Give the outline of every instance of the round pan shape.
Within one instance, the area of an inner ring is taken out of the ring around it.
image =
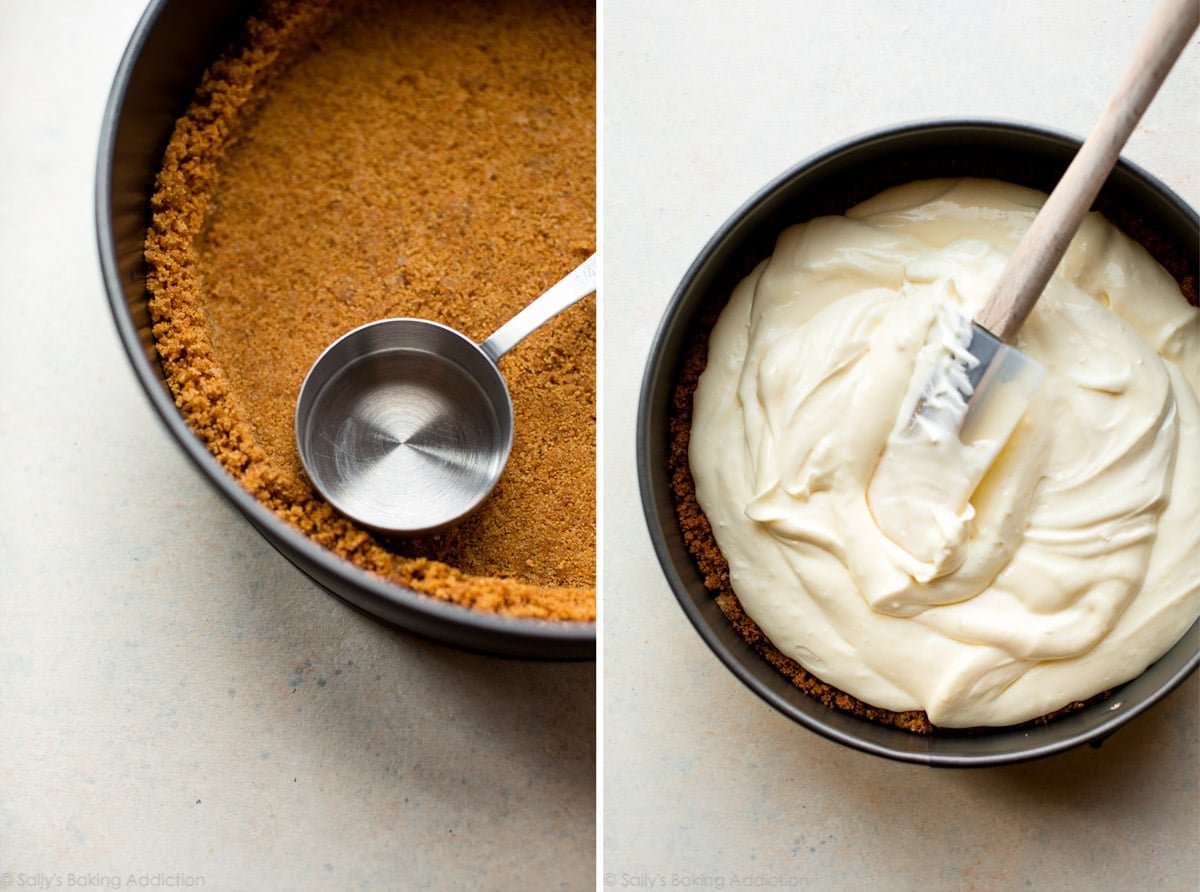
[[[463,648],[505,656],[565,660],[595,659],[595,623],[551,622],[499,616],[440,601],[375,577],[326,551],[270,512],[228,475],[186,423],[174,404],[155,350],[147,304],[143,251],[155,179],[176,120],[184,113],[205,69],[225,48],[248,13],[250,5],[240,0],[214,0],[199,4],[186,0],[154,0],[137,26],[116,73],[102,125],[96,172],[96,225],[103,278],[118,332],[135,374],[169,432],[212,485],[286,558],[328,591],[381,620]]]
[[[730,671],[763,700],[798,723],[830,739],[865,752],[902,761],[944,767],[995,766],[1048,756],[1085,743],[1096,744],[1167,695],[1200,664],[1200,622],[1194,624],[1180,641],[1143,674],[1113,691],[1110,697],[1045,723],[961,733],[915,734],[826,707],[797,688],[755,652],[730,625],[709,592],[685,544],[675,510],[668,465],[671,405],[683,359],[703,313],[723,306],[735,285],[772,251],[776,237],[786,226],[825,214],[838,214],[888,187],[920,179],[951,176],[992,177],[1050,191],[1081,144],[1078,138],[1018,123],[976,120],[950,120],[906,124],[867,134],[828,149],[789,170],[750,199],[718,231],[698,255],[670,301],[653,342],[644,375],[638,411],[637,462],[643,508],[656,553],[677,600],[699,634]],[[1196,271],[1200,249],[1200,223],[1195,212],[1152,175],[1122,160],[1108,179],[1094,206],[1120,227],[1154,232],[1154,243],[1147,246],[1168,269]]]

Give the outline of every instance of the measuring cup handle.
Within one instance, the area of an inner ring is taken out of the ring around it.
[[[593,254],[573,271],[532,302],[496,331],[481,345],[481,349],[495,362],[525,337],[569,307],[595,291],[597,286],[596,255]]]

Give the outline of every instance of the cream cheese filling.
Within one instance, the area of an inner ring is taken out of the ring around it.
[[[989,180],[920,181],[886,191],[839,217],[822,217],[783,231],[772,255],[737,287],[711,335],[707,367],[695,392],[690,459],[698,499],[730,568],[731,582],[744,608],[778,648],[824,680],[869,703],[895,711],[922,709],[940,727],[1006,725],[1028,720],[1131,679],[1166,651],[1200,614],[1200,314],[1184,300],[1175,281],[1139,246],[1097,214],[1090,214],[1015,345],[1043,365],[1047,375],[1003,449],[944,441],[904,444],[901,433],[936,353],[955,343],[954,313],[973,316],[1045,196],[1032,190]],[[901,470],[925,461],[945,471],[928,493],[871,488],[882,460]],[[981,480],[965,504],[949,504],[942,493],[962,487],[956,476]],[[903,535],[883,533],[872,509],[902,522]]]

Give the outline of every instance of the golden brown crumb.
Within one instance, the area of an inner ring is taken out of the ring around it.
[[[223,466],[263,503],[324,547],[367,570],[431,596],[505,614],[560,620],[595,620],[595,300],[581,302],[500,360],[515,405],[515,443],[507,470],[486,506],[455,530],[420,540],[388,541],[356,527],[314,494],[298,460],[292,428],[296,396],[305,372],[322,349],[345,331],[376,318],[413,315],[449,324],[478,342],[593,251],[595,206],[594,6],[523,0],[502,4],[304,2],[268,2],[235,49],[211,67],[165,152],[146,247],[154,333],[169,384],[181,411]]]

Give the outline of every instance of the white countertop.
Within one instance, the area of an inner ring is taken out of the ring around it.
[[[984,117],[1020,120],[1084,135],[1114,86],[1149,10],[1148,0],[849,3],[607,0],[604,6],[604,455],[605,553],[603,882],[610,888],[696,888],[1081,889],[1193,889],[1200,881],[1199,679],[1193,677],[1159,706],[1103,743],[1037,763],[1001,769],[948,772],[894,763],[841,748],[777,715],[726,671],[690,626],[665,582],[639,514],[633,443],[638,387],[651,339],[667,302],[693,258],[725,219],[756,191],[793,164],[842,139],[891,124],[936,117]],[[1127,147],[1126,156],[1154,173],[1194,207],[1200,206],[1200,48],[1195,39]]]
[[[8,0],[0,12],[0,889],[49,887],[260,889],[484,888],[491,889],[591,888],[595,874],[595,665],[512,662],[469,654],[385,628],[324,593],[279,555],[206,484],[151,411],[119,346],[100,279],[93,224],[93,170],[101,116],[116,66],[145,0]]]

